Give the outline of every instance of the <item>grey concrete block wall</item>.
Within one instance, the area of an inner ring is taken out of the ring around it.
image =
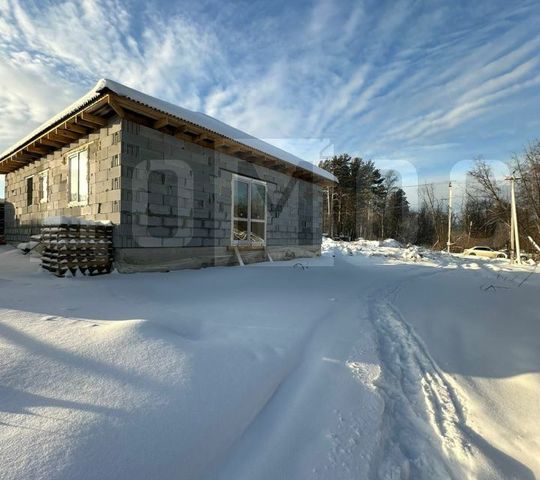
[[[230,262],[229,254],[224,253],[231,242],[232,177],[235,173],[265,181],[267,186],[267,246],[272,247],[287,247],[314,246],[316,251],[321,241],[322,190],[319,186],[264,167],[256,166],[239,158],[185,141],[133,122],[114,117],[107,126],[6,176],[6,240],[15,242],[27,240],[30,235],[38,232],[43,219],[52,216],[79,216],[92,220],[109,220],[116,224],[114,240],[116,249],[165,248],[172,252],[200,252],[219,251],[222,264]],[[69,168],[67,157],[72,150],[87,147],[89,154],[89,198],[87,204],[74,206],[69,203]],[[26,206],[26,177],[38,174],[48,168],[49,172],[48,202],[38,203],[38,181],[35,175],[33,206]]]
[[[188,142],[124,119],[122,126],[121,181],[122,188],[121,215],[122,230],[117,236],[120,248],[153,247],[228,247],[231,243],[232,178],[235,173],[267,182],[267,246],[320,245],[322,233],[322,191],[319,186],[264,167],[257,166],[236,157]]]
[[[6,175],[5,186],[6,215],[5,236],[8,242],[26,241],[31,234],[39,233],[40,226],[44,218],[54,216],[76,216],[94,220],[109,220],[116,224],[120,223],[120,166],[114,167],[115,162],[119,164],[120,152],[119,133],[121,129],[121,120],[117,116],[109,121],[108,125],[77,140],[68,145],[45,156],[26,166]],[[69,201],[69,167],[67,158],[71,151],[88,147],[88,183],[89,187],[88,202],[84,205],[71,205]],[[40,204],[37,175],[48,169],[48,200]],[[33,175],[33,204],[28,207],[26,179]]]

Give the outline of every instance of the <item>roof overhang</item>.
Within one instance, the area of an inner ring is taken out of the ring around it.
[[[101,80],[93,90],[0,155],[0,174],[6,174],[28,165],[52,152],[61,148],[94,131],[107,125],[111,117],[118,116],[150,127],[183,140],[234,156],[253,164],[265,167],[324,186],[333,186],[337,181],[332,174],[262,141],[202,114],[177,107],[123,86],[109,80]]]
[[[7,174],[27,165],[71,143],[95,130],[107,125],[108,121],[106,117],[110,100],[110,95],[104,94],[75,113],[60,119],[47,128],[33,132],[21,142],[2,154],[0,158],[0,174]]]

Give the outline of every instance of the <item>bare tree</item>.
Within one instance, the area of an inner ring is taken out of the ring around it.
[[[389,170],[384,173],[383,177],[382,186],[382,191],[380,201],[381,201],[380,216],[380,237],[384,239],[385,237],[385,228],[387,217],[387,213],[389,205],[389,199],[393,193],[397,190],[397,187],[399,179],[398,173],[394,170]]]
[[[483,206],[486,211],[485,220],[485,225],[476,225],[477,228],[498,229],[498,226],[503,226],[509,233],[510,205],[501,187],[496,180],[490,166],[481,158],[477,158],[473,169],[468,173],[473,179],[472,192],[469,192],[469,202],[473,204],[479,202],[479,199],[484,199]]]
[[[517,183],[518,191],[518,201],[521,212],[520,227],[524,228],[524,233],[527,232],[538,238],[540,235],[540,141],[530,145],[526,148],[521,156],[514,155],[512,162],[518,177]]]
[[[419,191],[422,200],[419,215],[419,243],[431,243],[431,248],[437,248],[445,244],[445,240],[447,233],[447,214],[443,201],[436,196],[433,184],[425,184]]]

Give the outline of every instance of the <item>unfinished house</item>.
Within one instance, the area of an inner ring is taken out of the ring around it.
[[[100,80],[92,90],[0,155],[0,173],[5,175],[5,240],[12,243],[26,241],[31,235],[39,233],[46,219],[52,217],[76,217],[87,220],[112,222],[115,265],[121,271],[162,270],[317,255],[321,245],[322,189],[337,182],[333,175],[284,151],[206,115],[173,105],[109,80]]]

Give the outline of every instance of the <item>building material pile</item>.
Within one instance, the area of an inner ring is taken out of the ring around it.
[[[58,276],[63,276],[69,271],[74,276],[78,270],[85,275],[97,275],[111,272],[113,263],[113,225],[73,223],[68,222],[53,224],[49,223],[42,227],[41,241],[43,248],[41,256],[43,268]]]
[[[4,238],[5,226],[5,204],[4,200],[0,199],[0,245],[5,244]]]

